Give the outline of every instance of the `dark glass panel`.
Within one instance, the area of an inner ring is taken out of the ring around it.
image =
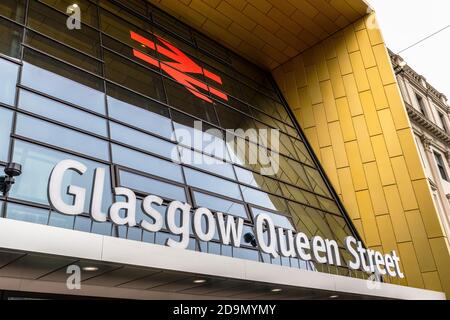
[[[97,74],[102,76],[102,65],[100,61],[90,57],[82,54],[68,47],[66,47],[50,39],[32,31],[28,30],[26,32],[25,43],[30,46],[40,51],[45,52],[55,57],[86,70]]]
[[[215,113],[213,104],[203,100],[192,93],[185,87],[181,85],[174,81],[164,78],[164,83],[166,90],[168,98],[168,103],[172,106],[188,113],[199,118],[212,123],[217,124],[217,118]],[[208,98],[208,93],[201,91],[201,94]]]
[[[6,20],[7,19],[0,18],[0,53],[1,53],[14,58],[20,58],[20,54],[23,28],[11,22]]]
[[[134,63],[109,51],[105,51],[104,56],[106,72],[106,77],[115,82],[145,95],[163,102],[165,102],[165,96],[160,75],[144,67]]]
[[[176,139],[180,144],[190,147],[196,150],[202,151],[206,154],[213,156],[217,158],[229,160],[230,158],[227,151],[227,147],[224,138],[225,135],[223,131],[179,112],[172,111],[172,119],[174,124]]]
[[[186,26],[179,21],[168,14],[152,6],[151,10],[152,18],[155,23],[167,29],[188,41],[192,42],[191,32]]]
[[[84,25],[81,29],[74,31],[67,28],[66,24],[67,16],[52,9],[34,0],[30,0],[30,6],[28,15],[27,26],[52,38],[95,57],[100,57],[100,45],[99,34],[96,30]]]
[[[89,1],[87,0],[38,0],[66,14],[74,4],[77,5],[81,12],[82,22],[83,24],[87,24],[96,28],[98,27],[97,6]]]
[[[16,21],[20,23],[23,23],[25,15],[25,8],[26,0],[2,0],[0,3],[0,15],[2,15],[8,18]]]

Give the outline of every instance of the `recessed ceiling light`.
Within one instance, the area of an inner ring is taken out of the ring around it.
[[[339,296],[337,295],[332,295],[328,298],[333,299],[339,298]]]
[[[198,284],[205,283],[206,283],[206,280],[204,279],[197,279],[192,282]]]
[[[83,267],[82,269],[83,271],[92,272],[98,271],[99,269],[98,267],[90,266],[86,266],[88,267]]]
[[[280,292],[283,290],[280,288],[273,288],[275,289],[271,289],[271,292],[277,293],[275,292]]]

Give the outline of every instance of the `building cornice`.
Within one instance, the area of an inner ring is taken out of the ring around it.
[[[418,125],[428,130],[432,135],[448,145],[450,144],[450,135],[443,130],[431,121],[409,104],[405,102],[406,108],[410,119]]]
[[[411,84],[415,85],[415,87],[423,93],[432,98],[433,102],[441,107],[448,113],[450,113],[450,106],[446,104],[443,100],[447,101],[447,97],[436,89],[427,81],[425,77],[419,74],[413,69],[408,65],[407,65],[402,68],[402,71],[399,75],[404,77],[408,79]],[[398,67],[397,60],[399,56],[394,53],[389,49],[389,52],[394,69]]]

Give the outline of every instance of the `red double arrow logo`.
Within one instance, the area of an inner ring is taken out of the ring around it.
[[[201,81],[194,78],[187,74],[201,74],[217,83],[221,85],[222,81],[221,77],[208,70],[201,67],[180,50],[168,41],[157,35],[154,36],[162,45],[157,44],[133,31],[130,31],[130,38],[138,42],[142,45],[163,55],[169,59],[169,61],[160,61],[136,49],[133,49],[133,55],[137,58],[142,60],[151,65],[161,69],[172,78],[182,85],[195,96],[207,102],[212,103],[212,99],[207,96],[203,91],[209,92],[213,95],[228,102],[228,96],[219,90]]]

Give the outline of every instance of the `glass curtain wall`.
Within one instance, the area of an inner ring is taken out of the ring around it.
[[[112,200],[113,187],[122,186],[135,190],[141,200],[147,194],[160,195],[167,203],[172,200],[188,201],[194,208],[202,206],[246,219],[243,234],[253,231],[254,216],[263,212],[272,216],[280,225],[304,232],[311,237],[316,235],[340,241],[342,259],[349,259],[342,242],[346,235],[356,235],[319,169],[301,133],[294,123],[269,74],[154,7],[143,1],[83,0],[3,0],[0,4],[0,146],[0,165],[12,161],[22,164],[24,170],[2,206],[2,217],[164,245],[167,238],[173,236],[166,232],[151,233],[137,227],[116,227],[111,222],[99,223],[91,220],[88,215],[69,217],[52,210],[47,200],[47,185],[50,172],[59,161],[69,158],[82,161],[89,167],[86,176],[91,176],[95,168],[103,166],[108,174],[105,184],[104,212]],[[241,249],[223,245],[216,241],[201,243],[193,235],[188,249],[293,267],[360,277],[366,275],[343,268],[304,262],[296,258],[271,258],[243,240]],[[249,130],[278,130],[280,139],[254,139],[245,133]],[[81,11],[80,29],[68,29],[67,23],[74,11],[74,2]],[[90,187],[90,179],[68,174],[65,182]],[[269,162],[279,168],[272,175],[261,174]],[[207,144],[188,138],[201,134]],[[138,211],[138,222],[143,213]]]

